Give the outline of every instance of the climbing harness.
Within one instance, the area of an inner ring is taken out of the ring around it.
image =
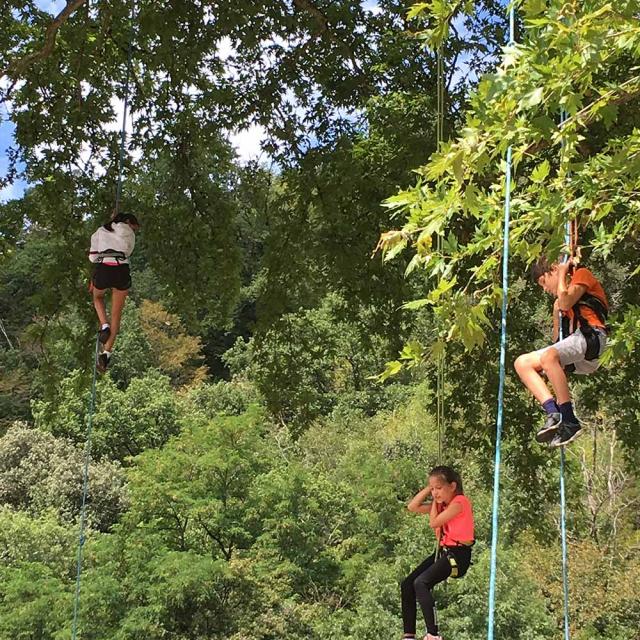
[[[452,547],[444,545],[442,549],[449,563],[451,568],[451,572],[450,577],[455,578],[463,577],[465,575],[466,571],[460,575],[460,569],[456,558]],[[460,543],[456,546],[460,547],[471,548],[475,543],[475,541],[467,544]]]
[[[120,264],[123,262],[128,262],[128,258],[124,252],[113,250],[108,250],[100,252],[90,252],[90,255],[96,256],[95,263],[102,263],[106,260],[113,260]]]

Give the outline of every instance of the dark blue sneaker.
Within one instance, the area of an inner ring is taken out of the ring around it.
[[[553,439],[562,423],[562,415],[555,411],[554,413],[548,414],[545,422],[543,426],[536,435],[535,438],[538,443],[548,443]]]
[[[96,364],[97,371],[101,373],[105,373],[109,365],[111,357],[110,353],[104,352],[99,355],[97,359]]]
[[[558,429],[556,434],[548,445],[551,447],[559,447],[567,445],[579,437],[582,431],[581,426],[578,422],[563,422]]]
[[[110,327],[109,325],[104,325],[99,331],[99,341],[101,344],[105,344],[108,340],[111,334]]]

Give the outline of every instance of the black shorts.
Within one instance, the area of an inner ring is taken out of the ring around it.
[[[112,265],[107,265],[102,263],[98,263],[93,274],[92,281],[95,288],[101,290],[107,289],[128,290],[131,286],[130,268],[128,264]]]

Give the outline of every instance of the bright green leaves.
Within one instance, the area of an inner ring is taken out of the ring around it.
[[[637,112],[630,106],[640,93],[640,82],[636,76],[640,58],[640,29],[636,19],[603,1],[573,7],[571,16],[560,0],[529,0],[522,3],[520,11],[526,27],[520,43],[506,46],[499,70],[482,78],[465,119],[466,125],[455,140],[442,144],[426,165],[416,170],[421,179],[419,185],[392,202],[396,211],[404,213],[408,224],[394,232],[407,248],[411,237],[415,253],[406,272],[425,269],[431,290],[419,300],[404,305],[409,309],[429,306],[437,318],[448,324],[447,339],[461,341],[467,349],[479,345],[487,325],[487,312],[501,301],[498,284],[502,247],[502,221],[505,192],[504,161],[507,147],[512,146],[514,173],[511,198],[511,247],[514,255],[526,265],[545,252],[556,256],[563,248],[563,225],[567,219],[578,219],[597,255],[608,258],[640,229],[640,207],[636,204],[640,187],[640,151]],[[420,3],[411,14],[446,20],[445,3]],[[435,237],[455,239],[434,250]],[[430,29],[431,43],[438,42],[437,28]],[[568,118],[561,126],[558,120],[563,109]],[[608,141],[606,131],[616,131],[616,138]]]
[[[549,174],[550,168],[549,161],[545,160],[537,166],[532,172],[530,178],[534,183],[540,183],[544,182]]]
[[[429,27],[418,32],[418,37],[426,42],[430,49],[436,50],[446,42],[449,36],[451,23],[454,18],[461,13],[469,15],[474,11],[474,3],[470,0],[430,0],[426,2],[419,2],[412,5],[407,13],[407,20],[423,19]]]
[[[392,361],[386,363],[384,371],[376,376],[370,378],[382,382],[400,373],[405,367],[409,369],[422,363],[427,353],[420,342],[413,340],[405,344],[399,355],[399,359]]]
[[[528,109],[537,105],[541,103],[543,99],[544,91],[544,87],[537,87],[532,91],[525,95],[519,102],[519,109]]]

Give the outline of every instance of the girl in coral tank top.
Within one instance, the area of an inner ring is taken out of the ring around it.
[[[404,639],[415,639],[416,631],[417,601],[420,605],[425,620],[427,632],[424,640],[442,640],[438,630],[435,606],[432,590],[434,586],[450,577],[459,578],[463,577],[467,571],[471,560],[471,548],[474,543],[474,523],[471,503],[463,493],[461,476],[449,466],[437,466],[430,471],[428,485],[414,496],[408,505],[408,511],[429,516],[429,526],[434,530],[439,543],[438,553],[429,556],[403,580],[401,586]]]

